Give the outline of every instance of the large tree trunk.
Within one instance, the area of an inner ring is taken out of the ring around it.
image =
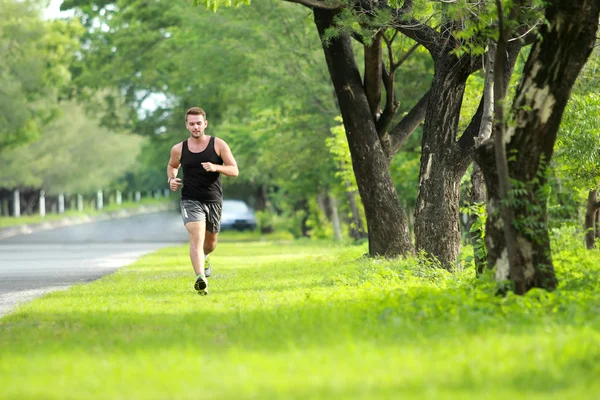
[[[600,203],[598,200],[598,192],[595,188],[589,191],[588,196],[585,219],[585,240],[587,248],[591,249],[595,247],[596,234],[598,229],[597,225],[595,228],[596,218],[598,214],[600,207]]]
[[[540,27],[541,38],[535,43],[525,66],[522,80],[517,91],[511,114],[513,121],[506,131],[506,153],[509,157],[508,172],[511,180],[517,184],[519,191],[513,190],[510,196],[515,228],[516,255],[513,265],[509,264],[503,221],[498,214],[501,198],[498,188],[498,176],[495,164],[494,150],[489,146],[482,148],[479,160],[485,176],[488,193],[488,218],[486,228],[486,243],[488,247],[488,265],[496,268],[496,278],[501,281],[510,280],[517,294],[522,294],[534,287],[554,289],[557,283],[552,261],[547,223],[546,195],[543,188],[546,183],[544,171],[552,156],[558,128],[574,82],[590,54],[595,40],[600,4],[597,0],[583,0],[576,2],[569,0],[557,0],[548,4],[546,11],[547,25]]]
[[[489,98],[492,91],[489,87],[484,93],[478,109],[467,128],[458,141],[458,123],[466,79],[473,71],[474,59],[465,58],[458,60],[453,54],[437,54],[436,70],[430,94],[424,128],[419,185],[419,193],[415,215],[415,228],[416,246],[438,259],[445,268],[451,268],[460,252],[461,242],[459,218],[460,182],[474,156],[476,147],[489,136],[489,111],[491,104]],[[520,42],[514,41],[503,55],[507,67],[504,73],[506,79],[510,78],[521,47]]]
[[[405,214],[399,202],[389,169],[386,155],[381,144],[353,52],[348,34],[343,33],[327,42],[323,39],[322,43],[329,71],[336,93],[343,119],[352,159],[353,168],[362,200],[364,205],[369,237],[369,255],[394,256],[412,254],[414,250],[409,233]],[[322,39],[326,29],[332,27],[335,11],[314,9],[315,23]]]
[[[436,64],[424,126],[420,166],[419,189],[415,214],[415,231],[416,247],[437,258],[445,268],[450,268],[456,260],[460,249],[459,198],[460,180],[465,171],[459,167],[458,153],[452,150],[456,140],[461,106],[466,82],[468,75],[455,56],[446,54],[441,56]]]

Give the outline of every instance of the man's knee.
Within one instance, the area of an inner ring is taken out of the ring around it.
[[[207,233],[205,237],[204,244],[204,250],[207,251],[212,251],[216,248],[217,242],[217,236],[215,235],[209,234]]]
[[[185,225],[188,231],[190,239],[190,242],[195,243],[202,243],[204,240],[204,223],[202,222],[190,222]]]

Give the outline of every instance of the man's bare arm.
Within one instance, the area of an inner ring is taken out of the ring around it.
[[[218,155],[220,156],[224,163],[223,165],[218,165],[208,162],[202,164],[206,171],[213,172],[218,172],[225,175],[233,177],[237,177],[239,174],[238,166],[229,147],[226,142],[220,139],[216,139],[216,150]]]
[[[170,158],[169,162],[167,166],[167,175],[169,186],[172,191],[176,191],[182,184],[181,179],[177,177],[178,172],[180,165],[180,160],[182,148],[182,144],[178,143],[172,147],[170,154]]]

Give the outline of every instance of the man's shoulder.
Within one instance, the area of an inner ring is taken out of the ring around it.
[[[222,139],[218,137],[214,136],[212,137],[214,137],[214,141],[215,145],[227,145],[227,143]]]
[[[185,141],[186,140],[179,142],[172,146],[172,150],[179,151],[181,151],[183,146],[183,144]]]

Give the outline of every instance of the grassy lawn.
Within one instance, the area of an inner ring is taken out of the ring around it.
[[[555,257],[562,288],[552,294],[534,290],[525,297],[495,297],[493,284],[486,279],[475,279],[472,268],[452,275],[417,260],[391,261],[362,259],[366,246],[340,246],[316,242],[223,241],[213,258],[213,277],[209,278],[209,297],[196,296],[186,247],[164,249],[95,282],[45,296],[0,319],[0,399],[14,399],[432,399],[591,399],[600,397],[600,269],[597,262],[600,253],[557,249]]]

